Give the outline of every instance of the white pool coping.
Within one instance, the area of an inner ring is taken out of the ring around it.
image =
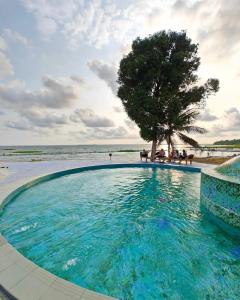
[[[68,300],[72,299],[87,300],[99,300],[116,299],[78,286],[60,278],[54,275],[33,263],[18,252],[14,247],[10,245],[4,237],[0,233],[0,284],[13,296],[20,300]],[[57,162],[50,162],[8,163],[9,169],[9,173],[7,177],[0,181],[0,208],[7,196],[16,189],[30,181],[39,178],[37,177],[48,175],[54,172],[91,165],[101,165],[104,163],[84,163],[76,161],[61,161]],[[199,167],[199,164],[194,164],[194,166]]]

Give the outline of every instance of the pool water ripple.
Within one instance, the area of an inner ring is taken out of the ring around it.
[[[0,216],[1,233],[24,255],[42,267],[61,277],[87,288],[122,299],[238,299],[240,274],[240,243],[215,225],[201,212],[199,201],[200,174],[169,169],[147,168],[124,168],[89,171],[57,178],[37,185],[25,191],[7,205]]]

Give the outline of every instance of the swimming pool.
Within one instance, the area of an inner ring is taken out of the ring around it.
[[[40,266],[61,277],[87,288],[122,299],[226,299],[238,299],[239,291],[238,281],[239,277],[240,249],[238,240],[233,239],[208,220],[201,211],[199,203],[200,181],[200,174],[181,170],[154,168],[126,168],[90,170],[57,178],[40,183],[22,192],[4,208],[0,218],[1,232],[16,249]]]

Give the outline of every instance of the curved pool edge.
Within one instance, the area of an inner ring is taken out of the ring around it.
[[[40,299],[44,300],[61,299],[98,300],[117,299],[81,287],[54,275],[30,261],[21,254],[0,234],[0,284],[13,296],[20,300],[27,300]],[[116,164],[99,164],[83,166],[55,172],[35,177],[36,178],[26,179],[24,182],[12,184],[6,188],[0,196],[0,209],[22,192],[27,189],[42,182],[50,180],[62,176],[79,173],[85,171],[104,169],[134,167],[154,168],[171,169],[194,172],[200,172],[201,168],[190,166],[184,166],[171,164],[141,163],[120,163]]]

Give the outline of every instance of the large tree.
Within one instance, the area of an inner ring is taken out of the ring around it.
[[[132,42],[132,49],[128,55],[124,56],[120,63],[118,74],[118,85],[119,83],[118,95],[122,102],[129,117],[139,126],[141,137],[145,140],[152,143],[152,158],[154,158],[158,140],[163,138],[163,129],[171,128],[172,122],[177,122],[177,118],[191,109],[195,117],[200,107],[203,107],[206,99],[209,95],[216,92],[219,87],[219,83],[217,79],[208,79],[206,83],[199,84],[199,79],[196,72],[200,64],[200,59],[197,54],[198,48],[197,44],[192,43],[191,39],[187,37],[186,32],[162,31],[143,39],[138,38]],[[194,118],[190,118],[191,124]],[[184,126],[188,125],[185,121]]]

